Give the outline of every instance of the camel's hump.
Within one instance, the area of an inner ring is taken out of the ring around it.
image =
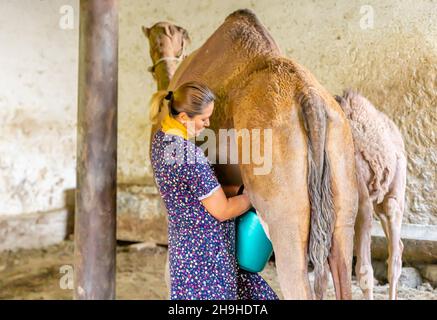
[[[239,9],[228,15],[225,20],[227,20],[236,17],[246,17],[250,19],[257,20],[258,20],[255,14],[252,10],[248,9]]]

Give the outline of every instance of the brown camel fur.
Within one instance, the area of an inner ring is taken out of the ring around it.
[[[268,174],[254,175],[255,164],[216,165],[215,169],[221,184],[227,185],[244,183],[251,201],[268,230],[274,249],[279,282],[285,299],[309,299],[313,297],[308,278],[308,257],[315,267],[315,295],[321,299],[326,288],[327,266],[331,269],[337,298],[351,299],[351,273],[354,227],[358,200],[352,137],[348,123],[342,110],[335,100],[306,69],[290,59],[282,57],[278,47],[265,28],[250,10],[238,10],[227,17],[224,22],[205,43],[182,62],[170,82],[168,89],[173,90],[183,83],[191,80],[203,82],[213,90],[217,97],[210,127],[217,133],[219,129],[272,129],[272,169]],[[162,109],[160,119],[169,111]],[[159,127],[155,125],[152,129],[152,136]],[[241,159],[241,144],[237,148]],[[261,130],[261,142],[264,134]]]
[[[342,97],[336,97],[349,120],[352,130],[355,147],[356,170],[359,189],[359,207],[355,229],[355,249],[357,256],[357,261],[355,269],[358,281],[366,298],[373,299],[373,271],[371,263],[371,232],[373,213],[375,211],[380,220],[388,242],[388,279],[390,284],[389,293],[390,299],[397,299],[397,285],[401,271],[403,246],[400,235],[404,204],[406,181],[406,169],[407,163],[402,136],[395,124],[384,114],[376,109],[371,102],[357,92],[346,90]]]

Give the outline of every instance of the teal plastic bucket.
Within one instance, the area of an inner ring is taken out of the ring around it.
[[[258,273],[262,271],[266,265],[273,252],[273,248],[271,243],[266,234],[254,209],[251,209],[236,219],[236,252],[237,262],[240,268],[250,272]]]

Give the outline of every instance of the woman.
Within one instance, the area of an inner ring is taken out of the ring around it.
[[[251,208],[248,196],[244,194],[227,198],[202,150],[188,139],[199,135],[209,124],[209,119],[213,112],[215,96],[205,85],[195,82],[189,82],[182,85],[173,92],[159,91],[152,96],[150,119],[155,124],[162,105],[169,109],[169,114],[161,121],[162,128],[154,135],[151,151],[152,165],[156,182],[168,212],[168,235],[171,293],[170,299],[277,299],[276,294],[258,274],[246,272],[237,268],[235,254],[235,218]],[[236,194],[235,188],[228,193]]]

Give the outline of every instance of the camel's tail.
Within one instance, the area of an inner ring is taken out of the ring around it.
[[[325,150],[325,144],[327,128],[327,117],[325,109],[325,103],[323,99],[312,91],[307,94],[302,94],[299,98],[299,103],[302,109],[303,117],[308,139],[308,164],[309,168],[308,177],[308,189],[311,208],[311,217],[309,247],[309,257],[314,267],[314,291],[317,299],[322,299],[326,287],[328,272],[327,267],[334,227],[335,217],[331,184],[331,176],[329,159]]]

